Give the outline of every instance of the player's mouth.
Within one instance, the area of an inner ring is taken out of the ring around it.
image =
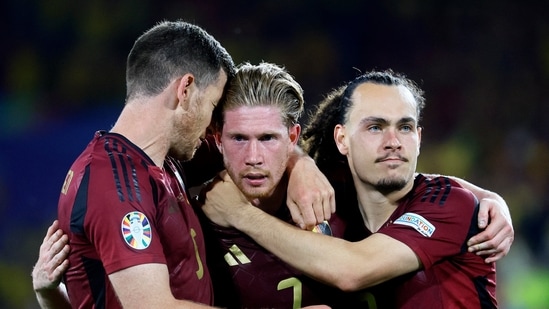
[[[263,184],[267,181],[267,176],[263,174],[257,173],[247,173],[249,174],[245,174],[243,178],[245,182],[252,186],[259,186]]]
[[[379,158],[374,162],[378,163],[382,162],[389,163],[398,163],[407,162],[409,161],[405,158],[401,156],[384,156],[386,157]]]

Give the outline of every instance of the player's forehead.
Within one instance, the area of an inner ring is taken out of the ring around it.
[[[225,86],[227,82],[227,74],[222,70],[220,70],[217,79],[204,87],[203,89],[198,89],[201,93],[201,98],[206,101],[207,104],[212,104],[213,106],[217,106],[225,90]]]
[[[281,111],[279,107],[271,105],[262,105],[258,106],[240,106],[229,109],[224,112],[224,120],[223,131],[246,133],[254,133],[256,134],[261,132],[270,133],[278,132],[285,129],[285,125],[281,116]]]
[[[349,111],[349,122],[358,122],[367,117],[386,118],[413,118],[417,119],[417,115],[416,102],[411,92],[405,87],[401,85],[386,85],[370,83],[363,83],[356,88],[351,98],[352,105]]]

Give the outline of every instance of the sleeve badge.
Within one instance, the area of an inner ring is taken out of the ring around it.
[[[152,238],[152,232],[150,224],[148,219],[143,213],[136,211],[126,214],[123,218],[121,224],[121,228],[122,236],[127,245],[134,249],[141,250],[148,248],[151,242]]]
[[[431,237],[436,229],[434,225],[430,223],[430,222],[420,215],[413,213],[405,213],[394,222],[394,224],[399,224],[409,226],[413,228],[421,234],[426,237]]]

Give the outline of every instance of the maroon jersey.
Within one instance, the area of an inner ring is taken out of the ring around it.
[[[236,229],[222,227],[212,222],[202,215],[204,232],[206,236],[206,241],[208,253],[208,265],[211,271],[214,287],[215,305],[228,308],[297,308],[317,304],[333,304],[341,292],[315,281],[298,271],[279,259],[246,235]],[[324,231],[331,230],[333,236],[342,237],[343,233],[343,225],[341,220],[334,215],[329,223],[330,227],[318,229]],[[289,222],[290,217],[287,209],[284,205],[277,217]]]
[[[69,257],[70,266],[64,278],[73,307],[84,308],[121,308],[107,275],[129,267],[149,263],[166,263],[170,276],[170,285],[173,295],[177,298],[208,304],[213,304],[211,279],[205,264],[205,250],[204,239],[198,219],[189,202],[182,178],[182,171],[175,161],[166,158],[164,168],[157,167],[144,152],[121,135],[111,133],[97,132],[91,142],[70,168],[61,192],[58,208],[58,216],[62,229],[69,235],[71,250]],[[129,286],[140,282],[128,282]]]
[[[477,223],[478,203],[474,195],[446,177],[427,178],[419,174],[415,180],[414,188],[403,200],[384,226],[378,231],[402,242],[410,247],[417,255],[423,266],[421,270],[391,280],[366,290],[353,294],[354,299],[362,302],[364,308],[497,308],[495,263],[486,264],[483,258],[468,252],[466,243],[468,239],[479,232]],[[354,240],[370,235],[365,229],[363,235],[354,234]]]

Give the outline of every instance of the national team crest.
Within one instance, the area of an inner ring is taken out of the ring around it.
[[[152,233],[149,221],[147,217],[143,213],[136,211],[127,214],[124,217],[121,224],[121,229],[122,235],[126,243],[132,248],[140,250],[145,249],[150,245],[152,237]]]

